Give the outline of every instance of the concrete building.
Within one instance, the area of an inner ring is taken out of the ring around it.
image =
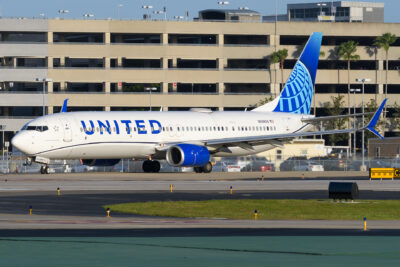
[[[152,93],[153,110],[161,107],[165,110],[186,110],[192,107],[204,107],[216,110],[241,110],[254,106],[267,96],[278,94],[281,75],[278,64],[271,64],[268,58],[271,53],[277,49],[287,48],[289,52],[282,75],[286,80],[308,37],[314,31],[324,32],[323,49],[325,56],[321,57],[316,83],[315,105],[318,113],[322,114],[327,103],[331,101],[331,96],[347,93],[347,77],[346,62],[337,58],[335,48],[343,41],[356,40],[360,45],[357,51],[362,60],[353,63],[350,78],[352,88],[361,88],[360,84],[355,83],[355,78],[368,78],[372,80],[365,85],[366,100],[373,99],[382,100],[385,77],[384,63],[385,55],[382,50],[376,50],[372,45],[375,38],[388,31],[400,37],[400,24],[372,23],[332,23],[286,22],[270,23],[250,22],[173,21],[84,20],[39,19],[4,19],[0,20],[0,125],[5,125],[6,141],[29,120],[42,114],[43,102],[47,113],[59,112],[64,99],[69,98],[69,111],[86,110],[148,110],[150,103],[149,92],[144,88],[155,87],[156,91]],[[389,105],[400,102],[400,39],[389,50]],[[356,95],[356,105],[360,107],[361,95]],[[354,106],[352,100],[345,105]],[[49,80],[43,84],[43,79]]]
[[[208,20],[211,21],[229,21],[252,22],[259,22],[261,18],[260,13],[246,8],[241,8],[243,9],[213,9],[203,10],[199,12],[199,18],[197,19],[204,21]]]
[[[395,158],[399,159],[400,157],[400,138],[398,137],[393,137],[389,138],[385,138],[385,140],[377,139],[379,138],[374,138],[368,139],[368,157],[371,158],[391,158],[389,159]]]
[[[325,2],[291,4],[287,4],[287,14],[279,14],[277,19],[280,21],[297,21],[320,22],[371,22],[375,23],[384,22],[384,3],[368,2],[340,1],[327,1]],[[263,21],[275,21],[276,15],[269,15],[267,16],[263,16]]]

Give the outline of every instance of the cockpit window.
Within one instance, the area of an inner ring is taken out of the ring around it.
[[[23,130],[32,131],[36,131],[43,132],[48,130],[48,126],[27,126],[22,129]]]

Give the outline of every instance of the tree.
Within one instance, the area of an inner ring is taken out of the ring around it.
[[[281,83],[283,84],[284,82],[283,78],[283,74],[284,62],[285,60],[288,56],[288,50],[286,49],[282,49],[272,53],[270,57],[271,59],[271,63],[279,63],[279,67],[281,72]],[[281,86],[283,87],[283,85]]]
[[[331,102],[328,102],[326,108],[328,115],[331,116],[341,115],[342,112],[344,108],[344,97],[343,95],[339,95],[336,97],[332,96],[331,98]],[[345,124],[348,119],[342,118],[338,119],[325,121],[324,125],[325,129],[327,130],[340,129],[344,129]],[[338,142],[346,140],[346,134],[336,134],[332,135],[328,135],[328,139],[330,144],[333,145]]]
[[[267,96],[263,99],[259,101],[256,105],[257,107],[260,106],[261,106],[270,102],[274,99],[272,96],[273,95],[268,95],[270,96]]]
[[[340,44],[338,51],[338,54],[339,58],[344,58],[342,59],[347,60],[348,80],[348,93],[347,91],[348,99],[348,114],[350,114],[350,62],[352,61],[356,61],[360,59],[360,56],[356,54],[358,43],[354,41],[351,40]],[[351,146],[351,132],[347,135],[349,136],[348,143],[349,149]],[[348,126],[350,129],[350,120],[348,120]]]
[[[384,33],[383,35],[376,38],[374,42],[374,45],[379,48],[383,48],[385,50],[386,60],[386,71],[385,88],[384,92],[385,96],[385,98],[387,98],[387,94],[388,76],[388,56],[390,45],[391,45],[396,42],[397,38],[395,35],[388,32],[389,33]],[[385,113],[384,111],[384,116],[386,116]]]
[[[388,131],[394,131],[398,129],[399,129],[400,121],[400,106],[399,106],[396,101],[392,106],[388,107],[391,109],[391,116],[389,117],[385,120],[388,125],[387,124],[387,128],[390,130]]]

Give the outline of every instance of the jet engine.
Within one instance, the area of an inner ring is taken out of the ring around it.
[[[117,164],[120,160],[121,159],[82,159],[81,161],[82,165],[91,166],[113,166]]]
[[[203,146],[196,145],[190,144],[181,144],[175,145],[170,147],[167,151],[166,158],[167,162],[172,166],[178,167],[183,166],[189,166],[193,167],[204,166],[209,162],[210,158],[210,154],[207,148]]]

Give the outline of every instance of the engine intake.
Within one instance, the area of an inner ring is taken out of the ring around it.
[[[121,159],[82,159],[81,161],[83,165],[90,166],[113,166],[117,164],[120,160]]]
[[[167,151],[166,160],[172,166],[178,167],[183,166],[192,166],[194,167],[203,166],[208,163],[210,158],[210,154],[207,148],[203,146],[196,145],[190,144],[181,144],[170,147]]]

